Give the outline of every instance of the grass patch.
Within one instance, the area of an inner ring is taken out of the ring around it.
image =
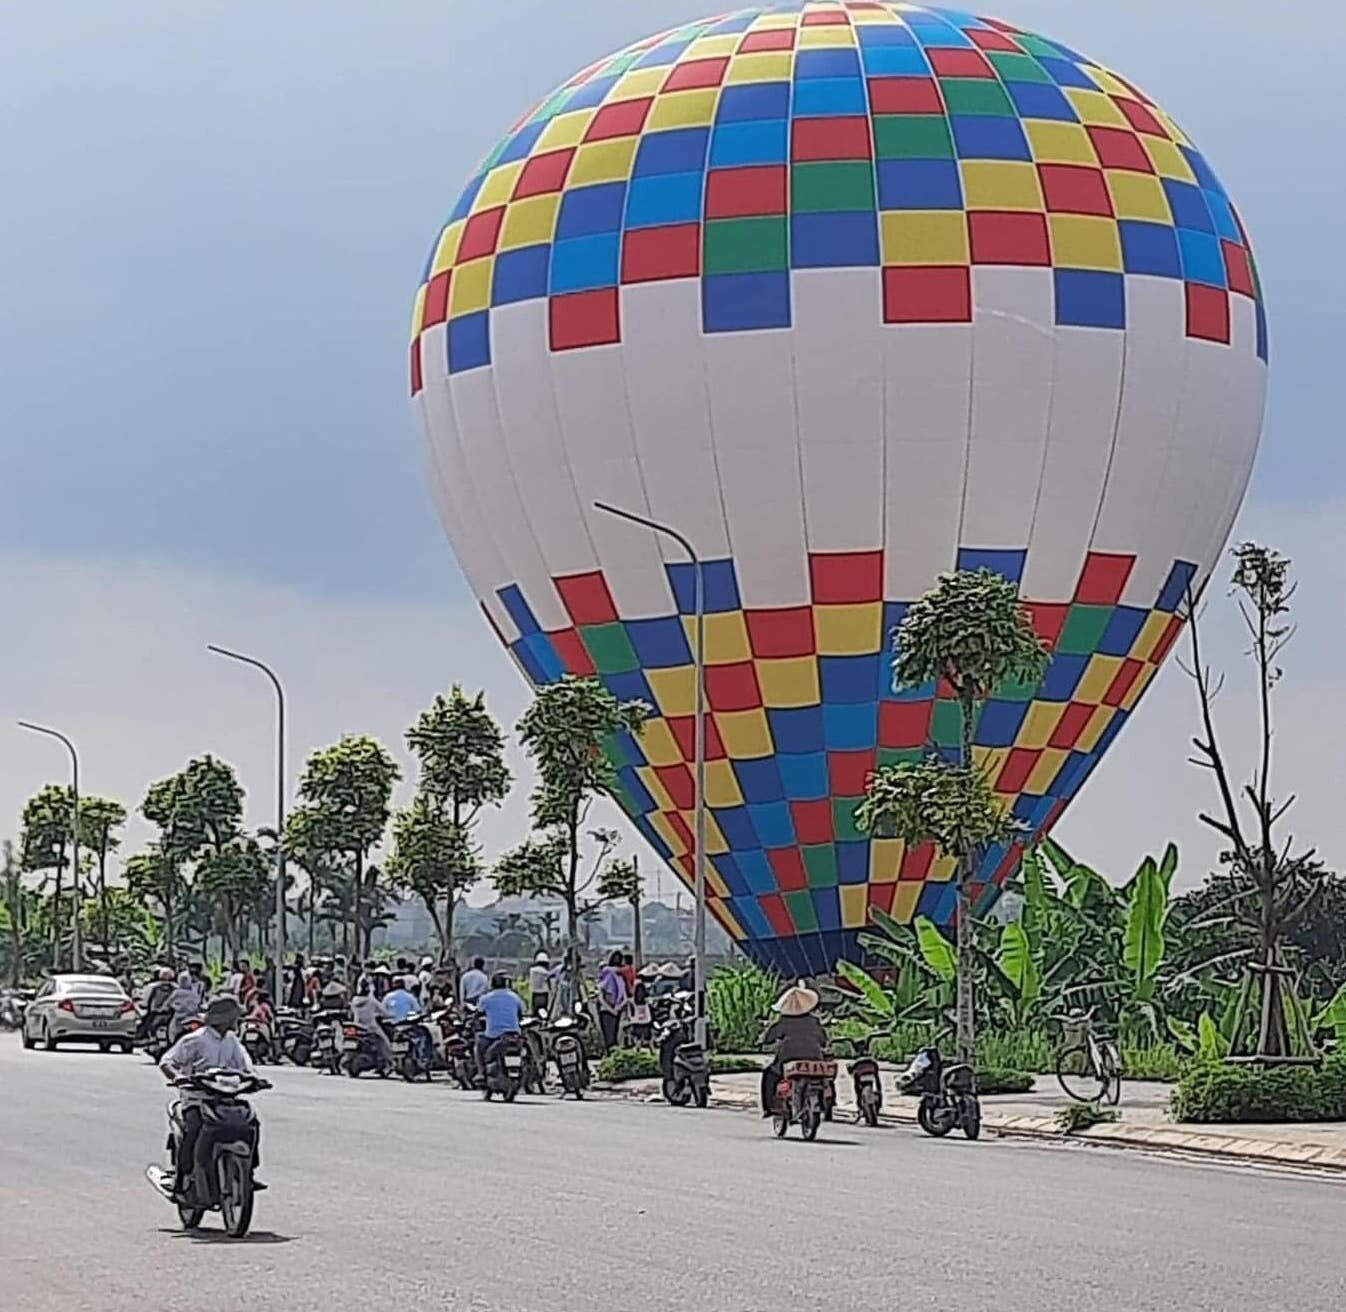
[[[1067,1104],[1057,1111],[1054,1118],[1064,1134],[1076,1133],[1102,1123],[1117,1122],[1121,1117],[1116,1109],[1104,1109],[1097,1102],[1077,1103]]]
[[[978,1066],[976,1073],[976,1082],[977,1092],[982,1095],[1016,1094],[1028,1092],[1034,1085],[1034,1075],[1028,1072],[992,1066]]]

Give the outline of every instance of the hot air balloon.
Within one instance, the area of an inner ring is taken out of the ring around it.
[[[1261,428],[1267,355],[1264,308],[1245,228],[1210,165],[1168,115],[1130,82],[1060,43],[990,18],[877,0],[755,5],[648,37],[578,72],[510,128],[468,183],[432,247],[414,309],[410,381],[442,522],[487,619],[532,684],[583,674],[656,709],[644,735],[612,743],[619,801],[646,839],[686,878],[693,860],[693,573],[676,543],[595,510],[601,500],[678,528],[701,556],[706,608],[709,908],[752,958],[787,975],[819,973],[850,956],[872,909],[949,924],[955,902],[951,860],[859,831],[853,815],[871,770],[955,741],[957,718],[938,688],[894,690],[890,641],[906,607],[949,569],[987,566],[1012,579],[1054,656],[1041,685],[1001,688],[978,720],[977,758],[1030,836],[1049,830],[1125,724],[1178,635],[1186,589],[1200,588],[1224,546],[1249,476]],[[985,910],[1018,860],[1018,846],[987,853],[973,895]]]

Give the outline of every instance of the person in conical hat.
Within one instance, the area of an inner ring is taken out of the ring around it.
[[[783,991],[773,1007],[778,1017],[767,1030],[763,1039],[765,1045],[775,1044],[775,1057],[762,1073],[761,1088],[761,1105],[763,1118],[771,1115],[776,1087],[780,1080],[786,1063],[798,1060],[817,1060],[825,1057],[829,1041],[827,1032],[816,1014],[820,996],[800,981]]]

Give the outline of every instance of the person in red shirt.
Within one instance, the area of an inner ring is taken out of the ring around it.
[[[622,957],[621,973],[626,984],[628,998],[634,994],[637,975],[633,955],[625,952]]]

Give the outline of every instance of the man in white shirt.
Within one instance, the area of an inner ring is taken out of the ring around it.
[[[464,973],[460,982],[460,996],[464,1005],[475,1005],[490,987],[490,981],[484,970],[485,961],[481,956],[473,960],[471,968]]]
[[[168,1081],[221,1069],[253,1074],[253,1068],[245,1049],[233,1031],[241,1016],[241,1007],[235,998],[224,995],[211,1000],[206,1009],[204,1026],[180,1038],[160,1060],[160,1070]],[[201,1103],[204,1096],[189,1089],[179,1090],[183,1131],[178,1147],[174,1193],[183,1193],[192,1170],[196,1147],[202,1127]]]
[[[379,1040],[385,1062],[391,1063],[391,1048],[383,1022],[388,1019],[389,1013],[383,1001],[375,995],[372,983],[367,982],[351,1004],[352,1019],[357,1026],[372,1033]]]

